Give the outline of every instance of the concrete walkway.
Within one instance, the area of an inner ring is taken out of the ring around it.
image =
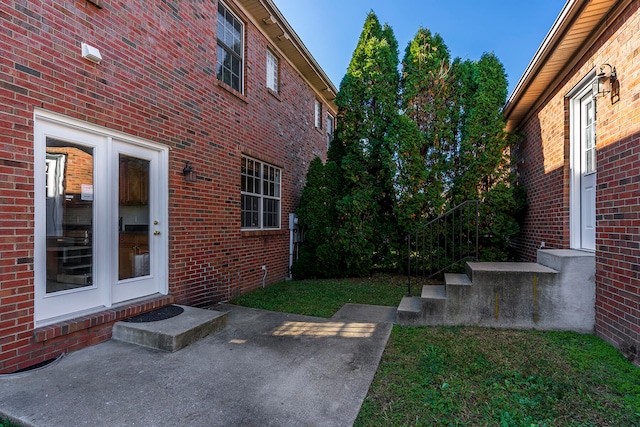
[[[356,306],[341,310],[339,318],[325,319],[257,310],[222,304],[214,309],[229,312],[228,323],[224,329],[172,354],[113,340],[72,353],[42,369],[19,374],[0,376],[0,414],[26,425],[41,426],[349,426],[353,424],[372,380],[390,333],[389,310]],[[381,314],[378,324],[375,312]]]

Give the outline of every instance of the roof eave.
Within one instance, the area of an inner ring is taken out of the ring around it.
[[[326,102],[334,113],[338,110],[334,102],[338,90],[320,66],[272,0],[235,0],[246,10],[250,13],[257,26],[274,45],[283,52],[301,75],[307,82]]]
[[[504,108],[504,113],[507,121],[506,130],[511,131],[517,128],[521,123],[556,87],[567,75],[576,63],[582,59],[586,49],[612,20],[612,10],[621,11],[631,0],[568,0],[511,94]]]

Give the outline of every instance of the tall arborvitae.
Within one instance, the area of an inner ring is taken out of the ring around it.
[[[507,94],[507,81],[504,67],[494,54],[485,53],[478,62],[466,61],[459,66],[458,75],[463,94],[463,102],[461,106],[459,163],[454,180],[453,196],[458,201],[475,198],[509,177],[504,173],[509,171],[509,156],[508,149],[510,141],[505,130],[505,120],[502,110]]]
[[[456,111],[456,93],[450,70],[450,53],[439,34],[432,36],[429,30],[421,28],[407,47],[402,63],[401,96],[403,113],[415,123],[422,136],[419,142],[412,138],[401,138],[397,156],[399,168],[398,177],[400,188],[398,211],[399,217],[409,220],[408,224],[403,224],[404,228],[414,228],[421,223],[441,213],[444,203],[444,194],[447,184],[448,161],[452,157],[456,144],[456,122],[452,117]]]
[[[502,108],[506,99],[507,84],[503,66],[493,54],[486,54],[478,61],[456,59],[451,63],[449,52],[441,37],[421,28],[405,51],[401,80],[398,71],[398,45],[390,27],[381,25],[372,11],[367,17],[362,33],[336,99],[338,109],[337,128],[324,166],[318,159],[311,164],[299,211],[300,221],[307,230],[306,239],[293,270],[295,277],[319,277],[368,274],[374,266],[386,268],[399,266],[406,253],[401,245],[403,236],[459,202],[471,199],[482,199],[482,257],[488,260],[497,260],[506,258],[509,240],[518,229],[514,217],[522,206],[520,193],[510,182],[508,149],[510,141],[504,131]]]
[[[398,148],[398,187],[400,191],[398,217],[405,229],[418,227],[419,223],[410,221],[428,219],[466,200],[478,199],[482,201],[481,214],[482,258],[488,260],[503,260],[507,258],[510,240],[518,231],[516,217],[524,206],[522,190],[511,184],[509,149],[511,138],[504,130],[505,124],[502,110],[507,94],[507,81],[503,66],[494,54],[484,54],[479,61],[455,59],[450,65],[448,51],[439,35],[432,36],[428,30],[421,29],[407,48],[403,62],[402,96],[404,113],[416,124],[422,137],[419,155],[412,138],[404,138]],[[416,162],[424,162],[424,171],[417,167]]]
[[[397,42],[390,27],[382,27],[374,13],[370,12],[336,99],[338,114],[336,136],[329,153],[329,159],[340,165],[343,173],[342,197],[339,203],[341,239],[347,249],[348,271],[353,274],[367,274],[374,264],[383,265],[390,263],[390,253],[396,253],[397,245],[400,240],[395,217],[395,206],[396,200],[394,184],[395,171],[394,154],[394,142],[390,131],[398,119],[398,87],[399,83]]]
[[[508,258],[511,240],[519,230],[517,218],[525,206],[526,198],[523,189],[514,185],[510,171],[510,156],[509,149],[513,136],[504,132],[505,120],[502,110],[507,94],[507,80],[503,65],[494,54],[484,54],[479,61],[466,61],[457,63],[456,72],[461,97],[459,129],[459,148],[456,156],[450,199],[452,204],[472,199],[478,199],[483,202],[480,207],[481,229],[481,259],[488,261],[501,261]]]
[[[408,116],[402,115],[394,131],[396,138],[396,146],[397,152],[396,156],[397,170],[395,184],[397,195],[396,216],[400,230],[405,234],[415,230],[432,217],[432,213],[442,205],[442,186],[435,177],[432,167],[426,166],[429,162],[425,157],[423,150],[425,138],[416,125]]]
[[[310,163],[298,210],[299,221],[304,227],[306,235],[305,242],[300,248],[297,261],[292,268],[292,273],[295,278],[313,278],[336,277],[343,275],[345,268],[345,249],[339,239],[339,226],[337,206],[340,195],[340,179],[341,171],[334,161],[330,161],[325,164],[318,158],[316,158]]]

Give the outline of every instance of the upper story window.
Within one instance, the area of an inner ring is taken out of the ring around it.
[[[246,229],[280,229],[281,184],[281,169],[248,157],[243,156],[241,168],[241,228]]]
[[[315,101],[315,126],[318,130],[322,128],[322,105],[320,101],[316,100]]]
[[[278,81],[279,65],[278,58],[270,50],[266,50],[266,80],[267,88],[277,93],[278,91]]]
[[[243,82],[243,23],[219,1],[218,6],[217,37],[217,67],[216,72],[217,78],[242,94]]]
[[[333,137],[335,125],[335,121],[334,117],[330,114],[328,114],[327,117],[327,128],[326,126],[327,134],[327,148],[329,147]]]

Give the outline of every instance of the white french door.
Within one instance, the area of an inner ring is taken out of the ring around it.
[[[167,291],[167,175],[168,151],[165,147],[76,120],[39,110],[35,114],[35,259],[35,321],[40,325],[101,309],[123,301]]]

